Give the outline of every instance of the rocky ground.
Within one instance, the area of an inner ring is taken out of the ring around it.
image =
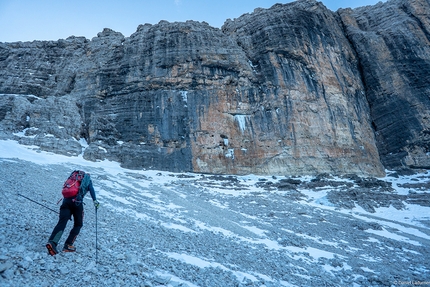
[[[178,174],[150,171],[132,171],[114,167],[105,162],[94,163],[61,159],[57,163],[51,159],[59,157],[35,152],[30,159],[26,154],[17,154],[3,149],[0,158],[0,186],[2,197],[0,220],[0,286],[7,286],[268,286],[371,286],[430,285],[430,220],[429,173],[411,174],[389,172],[384,179],[363,178],[353,175],[335,177],[325,174],[315,177],[296,177],[220,176],[197,174]],[[23,195],[57,211],[62,183],[71,171],[78,168],[91,173],[101,206],[97,214],[97,238],[95,212],[90,199],[86,198],[84,226],[76,242],[77,252],[60,254],[54,257],[48,256],[44,246],[57,220],[55,213],[19,195]]]

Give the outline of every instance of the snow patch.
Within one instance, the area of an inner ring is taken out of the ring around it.
[[[239,127],[242,133],[245,131],[246,127],[246,121],[247,115],[235,115],[234,118],[238,123],[239,125]]]
[[[186,102],[187,102],[188,92],[189,91],[180,91],[180,95],[181,95],[183,101]]]

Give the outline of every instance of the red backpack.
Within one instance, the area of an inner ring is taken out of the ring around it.
[[[65,182],[63,186],[62,193],[63,197],[66,198],[73,198],[77,196],[78,194],[82,179],[84,178],[85,172],[77,170],[74,170],[69,177]]]

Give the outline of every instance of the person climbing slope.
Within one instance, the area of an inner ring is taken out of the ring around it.
[[[62,250],[65,252],[73,252],[77,250],[73,245],[83,225],[84,210],[83,207],[83,200],[87,192],[89,191],[96,209],[99,207],[99,202],[97,201],[95,192],[90,175],[89,174],[79,170],[74,170],[64,184],[62,191],[63,199],[59,214],[59,219],[57,224],[54,228],[46,246],[50,255],[54,255],[58,254],[57,246],[60,240],[68,222],[73,216],[74,224],[65,242]]]

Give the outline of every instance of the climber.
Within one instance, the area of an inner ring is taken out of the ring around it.
[[[70,232],[68,237],[65,242],[63,249],[64,252],[74,252],[76,249],[73,244],[83,224],[84,211],[83,208],[83,199],[89,190],[96,210],[99,206],[99,203],[96,199],[95,191],[92,184],[92,181],[89,174],[75,169],[64,184],[62,192],[64,198],[63,199],[59,214],[59,221],[53,230],[46,246],[50,255],[55,255],[58,253],[57,246],[67,224],[67,222],[73,215],[74,225]]]

